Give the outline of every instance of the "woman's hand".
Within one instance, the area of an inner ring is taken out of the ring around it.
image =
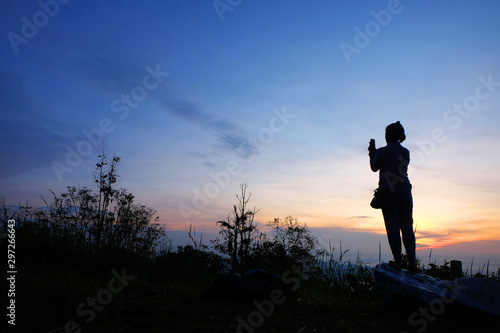
[[[369,143],[369,145],[368,149],[369,153],[373,153],[376,152],[375,141],[374,139],[371,139]]]

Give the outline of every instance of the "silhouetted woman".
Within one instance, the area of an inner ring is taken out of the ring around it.
[[[387,145],[376,150],[374,139],[370,140],[369,151],[370,165],[373,172],[379,171],[379,190],[386,194],[388,201],[388,205],[382,208],[385,225],[389,243],[394,259],[388,263],[392,266],[397,269],[401,268],[402,259],[401,248],[401,234],[403,242],[409,261],[409,269],[413,271],[417,271],[416,262],[416,253],[415,236],[413,230],[413,221],[412,212],[413,206],[412,191],[412,186],[408,178],[407,172],[410,159],[410,154],[408,149],[404,148],[401,144],[406,138],[403,126],[398,122],[390,124],[386,128],[385,137]]]

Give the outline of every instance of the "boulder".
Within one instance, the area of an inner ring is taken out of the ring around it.
[[[411,299],[428,304],[440,302],[447,304],[455,303],[456,302],[471,308],[495,315],[500,316],[500,282],[485,278],[476,277],[472,278],[461,278],[454,280],[443,280],[431,277],[423,274],[411,272],[403,269],[399,270],[392,268],[387,263],[383,263],[376,266],[374,270],[374,276],[377,284],[384,299],[389,300],[396,298],[400,298]]]

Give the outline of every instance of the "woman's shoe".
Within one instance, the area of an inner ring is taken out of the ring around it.
[[[417,266],[415,262],[410,262],[408,267],[408,271],[416,273],[420,273],[421,272],[419,268]]]
[[[400,270],[402,268],[401,263],[401,261],[400,261],[394,260],[396,261],[389,261],[389,263],[388,263],[390,267],[396,269],[396,270]]]

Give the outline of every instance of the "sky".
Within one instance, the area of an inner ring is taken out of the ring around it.
[[[62,0],[22,1],[6,0],[0,5],[1,49],[0,76],[0,195],[12,206],[24,201],[36,206],[44,206],[41,197],[50,198],[49,189],[61,194],[67,186],[91,186],[96,157],[102,152],[121,157],[119,186],[130,190],[139,202],[157,210],[166,229],[177,235],[192,226],[207,239],[217,234],[216,221],[226,219],[242,183],[247,182],[252,196],[249,204],[259,209],[255,220],[262,225],[275,218],[290,215],[307,224],[323,244],[329,244],[375,259],[380,245],[384,256],[390,255],[381,212],[368,206],[379,177],[369,169],[367,146],[372,137],[383,147],[385,126],[399,120],[406,129],[407,140],[402,144],[411,151],[409,175],[413,190],[418,256],[450,259],[500,262],[500,126],[500,26],[498,1],[307,1],[293,0],[74,1]]]

